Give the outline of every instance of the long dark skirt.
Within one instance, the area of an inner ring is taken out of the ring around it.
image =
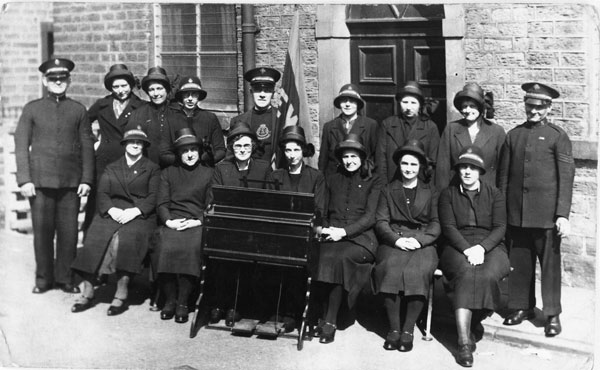
[[[314,280],[329,283],[342,285],[348,293],[348,306],[351,307],[355,304],[357,296],[363,287],[369,280],[374,260],[373,256],[366,248],[351,241],[323,242],[319,247],[319,257]]]
[[[87,232],[83,243],[83,247],[77,251],[77,256],[71,267],[75,270],[81,271],[92,274],[97,273],[101,263],[106,253],[109,243],[115,232],[119,231],[119,242],[116,260],[116,270],[137,274],[141,272],[143,261],[147,254],[149,246],[150,237],[156,226],[156,217],[150,217],[146,219],[137,218],[123,225],[120,224],[109,217],[105,218],[104,217],[96,216]]]
[[[510,272],[510,265],[505,246],[501,244],[485,254],[484,263],[480,265],[474,266],[469,263],[465,255],[449,245],[445,245],[442,249],[440,257],[440,267],[444,274],[444,287],[453,304],[454,309],[460,308],[498,310],[500,308],[501,294],[499,283]],[[475,245],[485,237],[488,232],[484,230],[467,230],[462,234],[471,245]]]
[[[406,296],[417,295],[428,296],[432,275],[438,265],[438,256],[435,248],[430,246],[411,251],[406,251],[385,245],[380,245],[378,250],[377,261],[373,274],[373,287],[375,293],[382,293],[397,294],[402,293]]]
[[[196,227],[182,231],[178,231],[162,226],[157,232],[156,248],[158,249],[153,252],[158,254],[158,259],[157,272],[162,273],[185,274],[200,277],[201,263],[201,249],[202,227]]]

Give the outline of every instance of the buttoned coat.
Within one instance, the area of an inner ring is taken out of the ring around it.
[[[124,155],[124,148],[120,142],[123,137],[126,126],[133,111],[137,109],[146,103],[132,93],[127,105],[119,117],[115,116],[113,105],[115,98],[111,95],[106,96],[96,101],[88,110],[88,115],[90,123],[97,121],[99,129],[98,133],[100,142],[95,152],[96,168],[96,179],[98,180],[107,165],[115,161]]]
[[[440,140],[439,130],[434,122],[426,118],[418,117],[413,125],[409,124],[402,116],[391,116],[382,121],[379,130],[377,143],[376,156],[377,172],[389,182],[393,179],[398,167],[393,160],[393,154],[397,148],[403,146],[406,141],[412,139],[417,139],[424,145],[425,153],[430,160],[435,161],[437,157],[438,148]]]
[[[264,153],[255,152],[252,157],[258,159],[266,160],[270,162],[273,154],[277,151],[279,135],[280,134],[277,130],[277,109],[270,107],[268,112],[263,113],[270,116],[270,126],[266,128],[270,131],[270,137],[263,140],[260,139],[260,122],[252,117],[256,114],[253,108],[242,114],[232,118],[230,122],[230,127],[233,127],[240,122],[246,123],[250,128],[258,137],[258,142],[264,151]]]
[[[119,231],[119,242],[116,269],[139,274],[142,267],[142,262],[148,251],[150,235],[157,225],[155,208],[160,177],[160,170],[158,166],[147,158],[143,157],[130,169],[134,171],[131,177],[125,175],[130,171],[124,156],[118,160],[108,165],[99,182],[98,189],[97,204],[98,212],[86,234],[83,248],[79,249],[73,268],[90,273],[95,273],[99,267],[109,243],[115,232]],[[136,207],[141,211],[141,215],[126,224],[121,224],[112,219],[107,212],[113,207],[124,209]]]
[[[347,235],[344,239],[351,241],[365,248],[375,257],[378,245],[377,239],[374,232],[375,215],[380,194],[385,182],[377,175],[366,178],[361,177],[358,171],[352,174],[344,170],[340,170],[327,179],[327,204],[326,214],[323,227],[335,227],[344,228]]]
[[[501,149],[506,135],[503,128],[485,119],[484,118],[474,143],[471,141],[466,120],[462,119],[449,123],[442,134],[438,151],[435,175],[435,183],[437,188],[441,191],[450,184],[456,184],[459,182],[454,167],[463,148],[470,145],[475,145],[482,149],[486,173],[480,177],[481,181],[496,187],[497,168],[499,164]]]
[[[575,169],[571,142],[564,130],[553,124],[546,121],[541,125],[527,122],[512,129],[507,135],[502,152],[502,157],[499,174],[499,187],[506,197],[508,217],[508,225],[527,228],[553,228],[556,218],[561,217],[568,218],[570,212]]]
[[[83,183],[94,185],[94,161],[93,136],[85,107],[80,103],[67,97],[56,98],[46,97],[31,102],[25,105],[14,135],[17,170],[17,182],[19,186],[31,182],[37,187],[58,189],[59,188],[76,188]]]
[[[234,158],[230,159],[225,159],[216,165],[213,180],[213,184],[231,186],[244,186],[242,179],[241,181],[242,176],[239,171]],[[266,181],[268,176],[272,171],[270,163],[264,160],[258,159],[251,159],[248,166],[248,170],[245,176],[247,180],[255,180]],[[258,182],[249,181],[247,185],[250,188],[265,188],[265,185]]]
[[[347,134],[344,125],[344,121],[340,116],[326,123],[323,127],[318,165],[319,170],[323,172],[326,177],[332,175],[337,172],[338,161],[334,154],[334,150],[337,144],[343,140]],[[368,158],[375,159],[377,140],[378,125],[376,121],[370,118],[362,116],[358,116],[354,122],[350,132],[356,134],[360,137],[361,142],[366,149]]]

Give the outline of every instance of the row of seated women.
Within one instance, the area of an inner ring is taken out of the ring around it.
[[[384,343],[384,349],[406,351],[412,350],[414,326],[426,300],[433,271],[441,264],[455,309],[459,340],[458,362],[470,367],[480,321],[498,307],[500,294],[497,282],[509,272],[508,258],[502,242],[506,219],[503,195],[496,189],[478,179],[486,172],[481,149],[469,145],[461,151],[454,167],[460,181],[442,191],[440,197],[434,186],[422,181],[420,175],[427,166],[428,159],[420,140],[410,140],[393,152],[392,159],[398,171],[389,183],[372,171],[374,167],[359,137],[351,133],[333,149],[339,165],[337,172],[325,178],[322,173],[304,164],[303,158],[314,154],[314,149],[306,140],[302,127],[292,126],[284,128],[279,142],[288,166],[272,171],[269,162],[251,158],[257,142],[256,136],[245,123],[232,128],[227,138],[227,146],[233,155],[211,168],[201,162],[202,148],[190,129],[179,130],[174,145],[178,153],[176,163],[162,171],[142,154],[150,141],[143,131],[134,129],[126,132],[121,142],[125,149],[124,157],[108,165],[98,184],[98,209],[72,267],[83,279],[83,292],[71,309],[79,313],[94,306],[95,283],[100,275],[117,273],[117,290],[106,314],[119,315],[127,309],[128,285],[134,275],[140,272],[149,248],[153,244],[160,284],[166,299],[160,318],[183,322],[188,321],[188,301],[201,267],[201,240],[203,213],[211,201],[211,184],[241,186],[244,182],[241,178],[272,181],[277,179],[283,190],[315,194],[315,214],[323,215],[316,265],[310,269],[316,282],[317,296],[323,308],[316,332],[321,344],[334,341],[338,312],[345,294],[349,307],[354,305],[361,289],[370,282],[376,293],[383,295],[390,327]],[[400,317],[400,300],[407,301],[406,317]]]

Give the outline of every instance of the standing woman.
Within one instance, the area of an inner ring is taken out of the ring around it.
[[[434,243],[440,234],[440,229],[437,210],[438,193],[433,186],[418,179],[419,172],[426,166],[427,160],[422,143],[417,140],[409,140],[394,153],[393,160],[398,166],[401,174],[385,187],[379,200],[376,217],[376,232],[382,245],[379,247],[373,277],[375,292],[382,294],[390,326],[384,345],[385,350],[411,351],[413,347],[413,333],[416,322],[425,304],[429,289],[432,275],[438,264],[438,258]],[[406,304],[406,318],[400,327],[400,303],[402,299]]]
[[[499,281],[509,273],[510,266],[503,240],[506,228],[506,212],[504,195],[495,187],[480,180],[480,176],[486,173],[482,150],[474,145],[463,148],[454,167],[460,178],[460,184],[450,186],[442,192],[439,202],[439,215],[445,242],[441,250],[440,266],[444,273],[445,285],[454,306],[457,327],[459,352],[456,359],[459,364],[465,367],[472,367],[476,339],[480,339],[483,332],[481,321],[499,308],[501,296]]]
[[[417,139],[423,144],[426,154],[429,159],[436,159],[440,138],[438,127],[429,117],[423,114],[424,106],[424,97],[421,89],[417,82],[410,81],[395,95],[400,104],[400,114],[389,117],[382,121],[378,136],[378,140],[376,154],[377,172],[389,183],[396,174],[398,167],[393,161],[393,155],[396,149],[401,146],[409,139]]]
[[[377,133],[378,125],[376,121],[370,118],[359,115],[359,111],[366,105],[360,94],[356,85],[352,84],[347,84],[342,86],[337,97],[334,100],[334,106],[341,110],[341,114],[333,120],[328,122],[323,126],[322,137],[318,162],[318,168],[327,177],[336,173],[337,169],[339,163],[334,153],[334,149],[339,142],[343,141],[347,134],[352,133],[357,134],[360,138],[367,152],[367,158],[375,158],[375,154],[377,142]]]
[[[188,300],[196,279],[200,276],[201,266],[201,246],[203,213],[210,201],[210,186],[213,174],[213,169],[202,164],[200,160],[201,152],[199,141],[189,127],[178,131],[174,145],[179,155],[176,163],[162,171],[160,181],[157,204],[157,212],[161,226],[157,233],[158,260],[157,269],[161,288],[166,298],[166,302],[161,312],[161,319],[168,320],[175,316],[176,323],[184,323],[188,321]]]
[[[480,180],[496,187],[496,173],[500,158],[500,152],[506,135],[503,128],[484,117],[486,104],[482,88],[477,83],[468,83],[461,91],[457,93],[454,99],[454,106],[463,116],[463,118],[449,123],[442,134],[437,156],[435,178],[436,187],[441,191],[451,183],[458,184],[459,180],[455,168],[459,154],[464,147],[475,145],[482,149],[484,163],[486,164],[485,173]]]
[[[150,235],[156,226],[155,208],[160,174],[160,167],[143,156],[143,148],[149,144],[148,136],[141,130],[126,131],[121,142],[125,147],[125,155],[118,160],[108,165],[98,184],[98,211],[86,235],[83,248],[79,249],[72,267],[83,279],[84,290],[82,295],[72,307],[72,312],[81,312],[93,306],[94,291],[92,283],[99,275],[116,273],[118,278],[116,294],[106,314],[110,316],[121,314],[127,309],[128,285],[133,276],[141,272],[142,262],[148,251]]]
[[[373,228],[375,224],[375,214],[380,193],[384,183],[380,177],[371,173],[372,164],[366,160],[367,153],[357,134],[349,134],[344,141],[336,145],[335,154],[341,165],[337,172],[327,179],[328,203],[321,236],[323,241],[320,245],[318,264],[314,278],[319,283],[325,309],[318,330],[320,344],[333,342],[336,329],[337,314],[341,304],[343,292],[347,292],[348,306],[353,307],[359,292],[369,279],[378,244]]]

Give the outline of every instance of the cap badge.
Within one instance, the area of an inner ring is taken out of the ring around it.
[[[261,68],[260,71],[262,74],[266,73],[266,69],[265,68]]]
[[[190,78],[189,80],[188,78],[188,82],[191,83],[194,81]]]
[[[55,59],[54,64],[58,66],[60,63],[61,62],[57,59]]]

